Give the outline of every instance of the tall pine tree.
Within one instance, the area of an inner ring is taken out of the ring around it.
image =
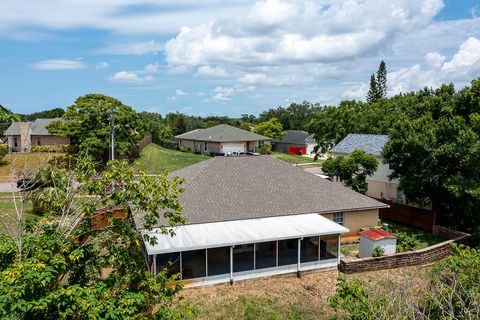
[[[387,96],[387,71],[385,62],[382,60],[377,71],[376,80],[377,88],[377,92],[379,99],[384,98]]]
[[[387,71],[385,62],[382,60],[377,71],[376,75],[372,73],[370,80],[370,88],[367,94],[366,99],[368,103],[372,103],[386,97],[387,93]]]
[[[370,80],[370,88],[368,92],[367,93],[366,99],[368,103],[372,103],[378,100],[377,98],[378,96],[377,90],[378,90],[377,86],[377,82],[374,74],[372,74]]]

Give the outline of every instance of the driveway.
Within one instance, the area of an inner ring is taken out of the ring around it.
[[[18,191],[20,190],[16,187],[16,183],[6,182],[0,182],[0,192],[7,192]]]

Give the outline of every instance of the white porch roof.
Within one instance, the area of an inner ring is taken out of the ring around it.
[[[149,232],[144,231],[143,233],[156,238],[157,242],[153,247],[147,242],[145,243],[148,255],[183,251],[244,244],[313,236],[319,235],[340,234],[350,231],[348,229],[316,213],[304,214],[253,219],[239,220],[207,223],[184,225],[173,228],[175,234],[173,237],[161,233],[160,229],[155,229]]]

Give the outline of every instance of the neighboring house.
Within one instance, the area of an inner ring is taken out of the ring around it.
[[[387,135],[361,134],[350,134],[328,152],[334,155],[347,155],[355,150],[359,149],[376,156],[378,161],[378,166],[377,170],[372,176],[368,176],[366,180],[368,184],[368,189],[366,194],[371,197],[382,199],[393,200],[401,203],[405,203],[405,195],[398,189],[399,181],[398,179],[390,180],[389,177],[393,170],[390,164],[383,164],[382,150],[389,139]]]
[[[65,145],[70,144],[70,138],[53,135],[48,131],[47,126],[54,121],[63,121],[59,118],[54,118],[52,119],[37,119],[32,122],[15,122],[10,125],[4,133],[8,140],[9,150],[13,152],[30,152],[32,146],[55,145]]]
[[[282,138],[281,140],[276,140],[272,141],[273,149],[276,151],[285,153],[290,154],[315,155],[314,148],[318,145],[314,138],[314,135],[309,133],[305,131],[297,130],[286,130],[286,134]]]
[[[261,147],[265,144],[270,142],[271,138],[254,133],[225,124],[221,124],[216,126],[205,129],[198,129],[178,135],[174,137],[180,147],[188,148],[194,152],[198,152],[206,154],[221,154],[254,152],[256,147]]]
[[[190,286],[225,282],[249,278],[329,267],[335,267],[339,264],[340,236],[344,240],[359,239],[360,228],[378,224],[378,210],[389,206],[335,183],[318,177],[270,156],[248,156],[244,157],[216,157],[173,172],[168,176],[185,178],[184,192],[179,197],[188,224],[174,228],[175,236],[164,235],[156,227],[151,231],[142,230],[141,213],[132,208],[137,227],[141,232],[157,239],[156,244],[145,243],[151,272],[157,273],[164,268],[169,268],[172,273],[181,272],[186,285]]]

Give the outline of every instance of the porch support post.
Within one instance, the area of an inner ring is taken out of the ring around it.
[[[301,276],[300,268],[301,262],[301,242],[303,238],[299,238],[298,240],[297,257],[297,277],[300,278]]]
[[[157,256],[156,254],[152,256],[153,258],[153,275],[155,276],[157,275],[156,264]]]
[[[230,249],[230,284],[233,285],[233,250],[234,246],[231,246]]]
[[[339,233],[337,236],[337,265],[341,264],[340,263],[340,242],[341,238]]]

